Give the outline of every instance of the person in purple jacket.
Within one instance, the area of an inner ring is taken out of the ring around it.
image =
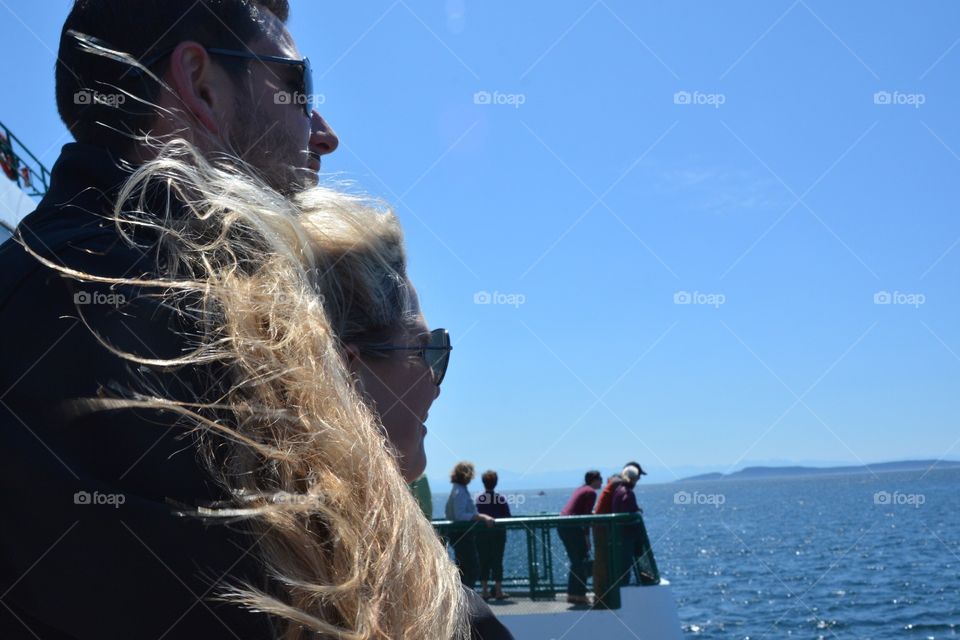
[[[479,558],[480,578],[483,598],[489,598],[488,581],[492,578],[495,585],[493,595],[498,601],[508,598],[502,589],[503,571],[503,562],[507,533],[505,529],[495,527],[479,531],[477,537],[477,546]],[[498,482],[498,475],[494,470],[488,470],[480,477],[486,491],[476,498],[477,512],[498,520],[512,517],[507,499],[494,491]]]
[[[638,505],[634,489],[639,480],[640,473],[636,467],[629,465],[623,469],[621,475],[623,482],[615,489],[612,501],[612,513],[643,513]],[[638,553],[637,545],[638,537],[637,527],[633,525],[624,525],[622,532],[623,537],[622,542],[624,565],[626,569],[620,578],[623,584],[629,584],[631,574],[634,572],[634,567]]]
[[[567,602],[574,604],[590,604],[590,599],[586,596],[587,588],[586,582],[589,571],[589,528],[584,526],[560,526],[557,531],[563,543],[570,561],[567,592]],[[597,490],[602,486],[602,477],[599,471],[592,470],[585,473],[584,484],[575,490],[560,514],[564,516],[592,515],[597,496]]]

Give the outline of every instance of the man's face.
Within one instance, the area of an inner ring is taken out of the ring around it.
[[[245,74],[235,82],[233,117],[225,132],[226,139],[232,150],[261,173],[263,178],[274,188],[284,193],[290,193],[317,184],[320,167],[320,157],[335,150],[339,142],[337,136],[318,113],[311,108],[309,116],[305,113],[302,100],[313,101],[313,96],[302,96],[302,66],[250,60]],[[269,13],[264,33],[248,44],[249,49],[253,54],[303,59],[286,27]]]

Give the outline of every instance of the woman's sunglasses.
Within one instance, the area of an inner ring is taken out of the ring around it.
[[[423,345],[396,345],[378,346],[373,349],[377,351],[420,351],[419,355],[430,368],[435,384],[439,386],[443,380],[449,363],[449,355],[452,350],[449,333],[445,328],[433,329],[429,334],[429,341]]]

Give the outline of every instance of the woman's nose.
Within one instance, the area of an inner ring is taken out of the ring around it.
[[[310,150],[318,156],[326,155],[331,153],[336,150],[339,144],[339,138],[329,125],[317,111],[313,110],[311,116],[311,133],[309,142]]]

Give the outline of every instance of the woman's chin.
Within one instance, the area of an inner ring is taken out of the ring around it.
[[[422,476],[426,468],[426,455],[421,451],[420,455],[409,461],[412,463],[411,466],[403,468],[402,470],[405,480],[410,483]]]

